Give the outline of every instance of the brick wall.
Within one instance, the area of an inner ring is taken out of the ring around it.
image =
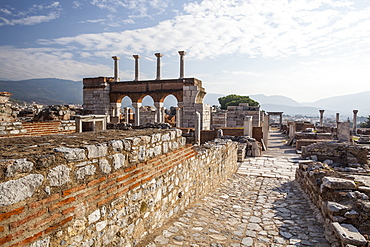
[[[162,133],[114,140],[107,142],[77,148],[71,147],[62,147],[54,149],[54,153],[45,158],[56,161],[50,163],[40,160],[33,164],[28,158],[13,160],[1,160],[0,207],[0,246],[23,246],[29,244],[33,247],[38,246],[73,246],[77,245],[88,246],[132,246],[176,214],[208,193],[235,172],[237,168],[237,145],[230,141],[220,144],[196,150],[190,145],[186,145],[180,130],[167,130]]]
[[[0,138],[12,137],[33,136],[38,136],[56,134],[61,134],[72,133],[76,131],[76,126],[74,120],[67,120],[63,121],[57,121],[35,122],[0,122]]]

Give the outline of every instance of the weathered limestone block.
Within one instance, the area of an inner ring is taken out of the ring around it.
[[[170,134],[168,133],[164,134],[163,134],[161,139],[163,140],[161,141],[170,141],[171,137],[170,139]]]
[[[358,232],[357,228],[350,224],[340,224],[337,222],[333,222],[332,225],[334,229],[334,231],[343,244],[349,244],[357,246],[361,246],[366,244],[367,242],[363,235],[362,234]]]
[[[123,149],[123,144],[121,140],[112,140],[110,143],[112,147],[115,152],[121,152]]]
[[[123,140],[129,141],[131,144],[131,146],[136,146],[140,144],[141,140],[141,138],[137,137],[129,137],[131,138],[126,138]],[[126,145],[125,146],[126,148]]]
[[[10,177],[15,175],[19,173],[26,173],[32,171],[34,165],[33,162],[29,161],[28,161],[25,159],[16,159],[12,160],[0,160],[0,166],[5,167],[6,167],[5,176]]]
[[[97,221],[101,218],[100,210],[98,209],[96,210],[89,215],[88,216],[89,225]]]
[[[56,152],[60,152],[64,154],[65,158],[69,161],[80,161],[86,159],[85,151],[84,149],[74,148],[64,147],[54,148],[55,153]]]
[[[89,145],[85,146],[88,151],[88,153],[87,157],[90,158],[97,158],[106,156],[108,148],[106,144],[99,144],[97,145]]]
[[[86,176],[93,175],[95,174],[96,168],[94,165],[88,165],[83,167],[82,167],[76,170],[75,173],[77,179],[84,179]]]
[[[32,196],[37,188],[41,185],[44,179],[44,176],[40,174],[31,174],[16,180],[11,180],[0,184],[0,206],[7,206],[21,201]]]
[[[113,166],[115,170],[120,168],[124,166],[125,162],[125,156],[123,154],[119,153],[118,154],[114,154],[113,157]]]
[[[160,141],[161,139],[161,134],[160,133],[156,133],[152,135],[151,138],[151,143],[156,143]]]
[[[56,167],[49,170],[49,172],[47,176],[48,180],[49,180],[50,186],[61,186],[64,184],[69,182],[70,180],[69,171],[72,170],[65,165],[60,165]]]
[[[100,169],[103,173],[107,174],[111,172],[111,167],[108,161],[109,160],[102,158],[104,159],[100,159],[99,161],[99,165]]]
[[[140,161],[144,161],[146,157],[146,150],[145,146],[139,146],[138,156],[138,160]]]
[[[330,177],[324,177],[322,180],[322,185],[328,188],[333,189],[338,189],[347,190],[356,189],[356,185],[352,180],[348,180],[340,178]]]
[[[130,150],[131,152],[132,142],[129,140],[124,139],[123,141],[122,139],[122,142],[124,146],[124,150],[129,152]]]
[[[46,238],[39,240],[31,244],[30,247],[49,247],[50,243],[50,236],[47,236]]]

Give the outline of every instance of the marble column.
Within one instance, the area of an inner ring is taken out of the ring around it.
[[[125,121],[128,125],[130,118],[130,112],[131,108],[130,107],[126,107],[125,110]]]
[[[176,127],[180,128],[181,126],[181,120],[182,108],[178,107],[176,107]]]
[[[186,54],[186,52],[184,51],[178,51],[178,52],[180,56],[180,75],[179,79],[183,79],[184,77],[184,57]]]
[[[320,116],[320,127],[323,127],[323,115],[325,110],[319,110]]]
[[[134,81],[138,81],[139,79],[139,60],[140,56],[138,55],[133,55],[133,56],[135,59],[135,77]]]
[[[115,82],[119,81],[119,71],[118,60],[120,60],[120,57],[116,56],[112,56],[112,58],[114,61],[114,80]]]
[[[162,113],[163,103],[161,102],[154,102],[154,106],[156,107],[156,122],[160,122],[159,123],[163,122],[162,117]]]
[[[160,80],[161,78],[161,63],[160,58],[163,57],[163,54],[159,53],[155,53],[155,55],[157,58],[157,69],[156,80]]]
[[[142,105],[142,103],[133,102],[132,105],[135,110],[135,120],[134,124],[135,126],[139,126],[140,124],[140,108]]]
[[[358,110],[353,110],[353,135],[354,135],[358,134],[356,133],[357,131],[357,118]]]

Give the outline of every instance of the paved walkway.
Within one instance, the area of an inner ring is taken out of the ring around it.
[[[263,247],[271,246],[275,247],[284,246],[330,246],[325,239],[323,229],[316,219],[306,199],[294,181],[294,175],[297,164],[291,162],[298,157],[292,148],[283,146],[283,136],[277,132],[270,132],[269,150],[263,153],[264,157],[249,158],[241,164],[237,173],[228,182],[187,210],[178,218],[163,227],[147,247],[164,246],[190,246],[194,247],[201,246],[224,247],[228,246],[235,247],[250,246]]]

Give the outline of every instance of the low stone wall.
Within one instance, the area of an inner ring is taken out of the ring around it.
[[[131,246],[136,244],[146,236],[173,216],[211,191],[233,174],[237,168],[237,144],[230,141],[215,144],[209,143],[195,150],[192,145],[186,145],[180,130],[164,130],[159,133],[113,140],[92,145],[85,145],[78,148],[65,146],[55,148],[53,153],[39,156],[36,160],[28,157],[11,160],[1,160],[0,207],[0,246],[22,246],[28,244],[33,247],[44,246]]]
[[[300,139],[302,140],[297,140],[296,143],[296,150],[302,150],[303,147],[311,145],[317,143],[325,143],[334,141],[332,140],[327,140],[311,139]]]
[[[323,217],[323,223],[326,230],[326,236],[333,246],[368,246],[370,233],[370,203],[369,199],[370,193],[370,180],[367,174],[369,170],[361,175],[357,172],[356,175],[349,173],[340,173],[335,171],[328,165],[318,162],[306,161],[309,163],[300,163],[296,173],[296,179],[303,189],[309,196],[311,200],[320,211]]]
[[[64,120],[62,121],[57,121],[35,122],[0,122],[0,138],[5,137],[12,137],[33,136],[38,136],[56,134],[61,134],[72,133],[76,131],[76,125],[74,120]]]
[[[317,143],[308,146],[302,147],[302,157],[305,158],[309,157],[314,156],[320,161],[331,160],[336,163],[347,164],[357,164],[355,163],[363,164],[367,164],[368,160],[367,155],[369,151],[365,147],[356,145],[350,145],[343,143]]]

